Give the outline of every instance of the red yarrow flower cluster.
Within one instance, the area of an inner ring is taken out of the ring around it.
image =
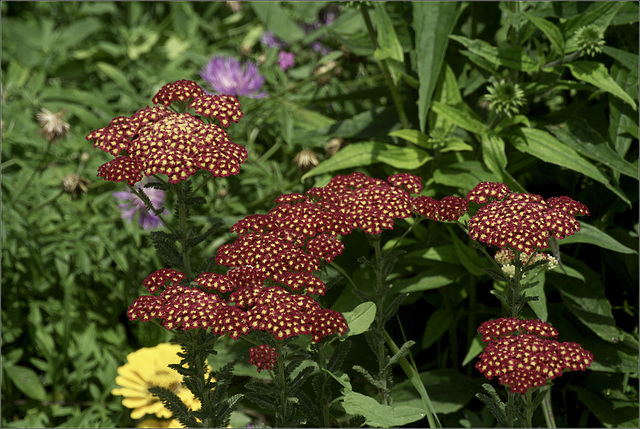
[[[249,351],[249,364],[257,366],[258,373],[264,370],[271,370],[275,365],[277,359],[277,355],[276,348],[264,344],[259,346],[250,348]]]
[[[548,241],[551,236],[561,239],[578,231],[580,227],[574,215],[589,215],[589,211],[586,206],[566,196],[550,198],[545,201],[540,195],[517,193],[510,193],[506,185],[486,182],[480,182],[467,196],[467,200],[484,204],[470,220],[468,224],[470,236],[475,240],[499,247],[507,247],[514,250],[531,253],[536,249],[544,249],[548,247]]]
[[[226,274],[204,273],[195,279],[195,285],[182,285],[184,274],[164,268],[149,276],[144,283],[149,292],[156,295],[139,297],[129,308],[130,319],[150,320],[158,317],[168,329],[187,329],[204,328],[221,335],[226,334],[236,338],[253,330],[268,332],[277,340],[299,335],[310,335],[315,343],[334,333],[345,334],[348,327],[341,313],[321,307],[314,297],[325,293],[326,287],[323,281],[315,275],[320,269],[322,260],[330,263],[345,248],[339,238],[357,229],[373,234],[392,228],[395,219],[410,217],[415,206],[411,194],[421,191],[420,178],[405,173],[390,176],[387,181],[371,178],[361,173],[354,173],[346,176],[336,176],[326,187],[310,189],[306,194],[284,194],[275,201],[279,204],[268,213],[249,216],[235,224],[231,230],[239,235],[234,242],[221,246],[216,254],[216,262],[229,268]],[[183,88],[181,101],[193,94]],[[167,101],[166,95],[160,94],[157,101]]]
[[[207,95],[195,82],[183,80],[163,86],[153,99],[156,106],[141,109],[130,117],[121,116],[113,119],[108,126],[89,133],[85,139],[94,141],[94,146],[117,157],[98,168],[98,175],[110,181],[123,181],[133,185],[141,180],[145,175],[166,174],[171,183],[177,183],[195,174],[199,170],[206,170],[216,177],[224,177],[238,173],[247,156],[245,148],[230,141],[227,131],[215,124],[203,122],[203,118],[217,118],[224,127],[242,118],[239,102],[232,96]],[[186,113],[177,113],[168,107],[176,101],[185,103],[189,101],[197,116]]]
[[[439,201],[431,197],[425,196],[417,196],[414,201],[415,211],[420,214],[430,219],[438,221],[456,221],[468,211],[468,203],[466,199],[454,196],[448,196]]]
[[[550,325],[539,320],[520,320],[516,318],[505,318],[483,323],[478,330],[488,344],[475,367],[488,378],[498,377],[500,384],[508,386],[512,393],[525,394],[529,389],[545,385],[548,380],[558,377],[566,370],[579,370],[584,371],[593,361],[592,353],[583,349],[578,343],[560,343],[548,337],[556,338],[558,334],[557,330]]]

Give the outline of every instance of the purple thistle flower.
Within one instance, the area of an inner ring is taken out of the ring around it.
[[[278,62],[281,69],[284,71],[290,67],[294,66],[295,62],[293,53],[283,51],[279,51],[279,58]]]
[[[156,229],[161,223],[160,218],[153,213],[149,211],[142,200],[130,191],[114,192],[114,197],[121,202],[118,206],[122,213],[122,218],[131,223],[138,212],[139,214],[138,224],[145,229]],[[159,208],[164,203],[164,191],[152,188],[143,189],[143,183],[140,185],[135,185],[135,187],[143,191],[149,198],[154,208]],[[163,209],[163,213],[167,212]]]
[[[252,98],[262,98],[266,96],[266,92],[258,93],[263,85],[264,79],[258,71],[256,64],[250,61],[242,63],[234,57],[214,56],[208,64],[201,71],[200,76],[211,85],[215,93],[222,95],[245,96]]]

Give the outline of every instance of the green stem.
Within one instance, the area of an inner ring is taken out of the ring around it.
[[[541,404],[545,421],[546,423],[546,427],[551,428],[557,428],[552,407],[550,391],[547,392]]]
[[[391,74],[387,65],[386,60],[382,59],[378,61],[383,75],[388,86],[396,108],[402,126],[406,129],[410,128],[410,126],[405,113],[401,98],[391,77]],[[379,48],[375,32],[368,12],[367,7],[361,7],[360,9],[370,37],[376,49]]]
[[[523,427],[528,428],[532,428],[532,418],[534,410],[532,406],[532,391],[533,389],[529,389],[525,394],[523,399],[525,404],[525,420],[523,423]]]
[[[275,340],[275,344],[277,355],[277,384],[280,391],[280,396],[278,406],[275,417],[277,427],[285,427],[286,423],[287,391],[285,381],[285,374],[282,350],[282,340]]]
[[[507,395],[508,393],[507,408],[507,427],[509,428],[513,428],[514,426],[515,403],[515,394],[508,390]]]
[[[376,297],[376,314],[375,319],[377,346],[376,354],[378,362],[379,371],[378,373],[379,381],[382,386],[379,390],[380,402],[383,405],[389,405],[390,402],[389,391],[387,384],[386,355],[385,342],[378,339],[384,338],[384,305],[385,287],[382,266],[382,255],[380,243],[380,235],[376,235],[372,240],[375,253]]]
[[[183,267],[184,273],[188,282],[193,280],[192,276],[190,258],[190,247],[187,243],[187,211],[188,209],[185,200],[185,191],[183,182],[179,182],[177,186],[178,207],[179,235],[179,241],[182,247]]]

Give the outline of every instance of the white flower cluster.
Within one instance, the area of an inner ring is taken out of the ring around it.
[[[493,256],[501,266],[503,272],[513,279],[515,272],[515,266],[513,263],[515,256],[513,252],[506,248],[502,248]],[[540,252],[531,257],[531,255],[523,251],[520,255],[520,260],[525,266],[533,264],[540,261],[547,261],[546,270],[551,270],[557,267],[558,261],[552,256],[548,254]],[[527,274],[523,273],[523,279]]]

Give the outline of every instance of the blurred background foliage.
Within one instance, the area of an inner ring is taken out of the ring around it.
[[[536,290],[542,298],[526,314],[551,322],[561,333],[559,340],[579,342],[596,356],[590,372],[568,374],[554,382],[551,401],[558,426],[638,427],[638,2],[370,2],[366,5],[352,2],[2,2],[2,427],[133,426],[129,413],[111,393],[117,369],[131,350],[169,340],[157,325],[128,322],[125,309],[142,291],[142,279],[162,265],[153,252],[148,232],[123,220],[112,194],[125,186],[96,178],[96,169],[110,158],[92,147],[83,137],[121,114],[127,116],[144,107],[164,84],[187,78],[210,90],[197,73],[216,54],[257,62],[268,96],[260,99],[240,97],[245,118],[228,128],[232,140],[247,147],[249,156],[239,175],[207,183],[208,203],[193,217],[200,228],[222,219],[221,231],[200,253],[204,261],[232,237],[228,227],[248,214],[268,212],[277,196],[326,184],[332,176],[358,170],[380,179],[397,172],[410,172],[425,178],[423,194],[439,198],[449,195],[463,196],[480,181],[501,181],[516,191],[535,192],[544,198],[567,195],[588,205],[592,216],[581,218],[582,232],[559,242],[563,268],[547,274]],[[473,366],[482,347],[475,331],[481,322],[502,315],[500,304],[489,291],[501,288],[480,270],[486,263],[456,227],[425,222],[403,241],[389,299],[400,293],[410,294],[388,327],[393,337],[415,340],[412,353],[444,426],[493,426],[494,420],[476,397],[483,379]],[[364,236],[356,233],[346,239],[346,250],[323,275],[329,281],[345,270],[350,278],[339,280],[322,300],[325,307],[348,312],[360,302],[348,286],[351,280],[366,290],[374,272],[356,260],[370,251]],[[43,107],[55,113],[64,110],[70,132],[52,144],[41,134],[37,116]],[[278,50],[260,41],[266,30],[287,44],[284,50],[295,54],[295,66],[284,71],[278,65]],[[369,388],[350,367],[373,365],[373,358],[351,354],[344,366],[356,388],[367,394]],[[421,400],[399,372],[394,393],[396,403],[412,405]],[[210,361],[216,367],[231,359],[246,361],[248,347],[237,341]],[[72,173],[88,180],[88,193],[62,191],[62,180]],[[265,412],[243,402],[236,424],[269,419]],[[506,85],[520,102],[500,105],[491,95]],[[404,220],[382,236],[391,244],[410,224]],[[605,44],[584,42],[586,26],[600,33]],[[240,363],[237,392],[242,392],[242,380],[258,374]]]

